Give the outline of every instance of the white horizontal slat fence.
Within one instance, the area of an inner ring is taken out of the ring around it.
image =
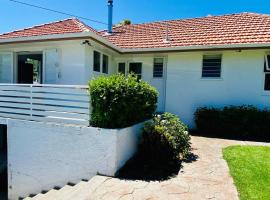
[[[87,91],[88,87],[86,86],[62,85],[54,85],[32,84],[0,84],[0,117],[13,118],[18,119],[38,121],[51,122],[70,124],[82,125],[89,126],[90,99]]]

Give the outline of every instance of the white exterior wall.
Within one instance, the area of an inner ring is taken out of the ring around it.
[[[8,165],[9,187],[9,197],[11,200],[26,196],[33,194],[39,193],[43,190],[49,190],[56,186],[62,187],[69,182],[77,183],[82,179],[89,179],[98,173],[105,175],[113,176],[116,172],[136,151],[138,138],[142,123],[129,128],[116,130],[88,127],[72,126],[14,120],[7,119],[7,120],[0,119],[1,123],[7,124],[8,129]]]
[[[86,85],[90,78],[101,75],[102,73],[93,72],[93,51],[94,49],[109,56],[109,65],[108,70],[110,75],[115,72],[113,60],[113,56],[114,52],[93,41],[89,40],[91,45],[81,44],[86,40],[67,40],[65,41],[43,42],[7,45],[0,45],[0,53],[12,53],[13,57],[13,69],[11,70],[11,74],[13,71],[13,82],[16,83],[17,77],[17,54],[22,53],[26,53],[37,52],[42,53],[47,50],[51,50],[55,49],[58,51],[59,59],[59,69],[60,75],[55,84],[72,85]],[[43,61],[43,68],[45,67]]]
[[[163,112],[165,108],[165,103],[166,75],[166,67],[167,55],[163,54],[155,54],[157,55],[151,54],[148,54],[144,55],[128,55],[114,58],[115,64],[115,72],[118,72],[118,63],[122,63],[122,62],[126,63],[126,74],[128,74],[129,70],[129,63],[135,62],[139,62],[142,63],[142,79],[150,84],[155,87],[159,92],[158,111],[159,111]],[[153,75],[153,62],[155,57],[160,57],[164,58],[164,70],[163,77],[161,78],[154,78]]]
[[[188,124],[190,128],[194,128],[193,114],[198,107],[205,106],[215,106],[222,107],[226,105],[237,105],[250,104],[261,108],[270,107],[270,92],[264,92],[264,81],[265,77],[263,71],[265,50],[260,50],[246,51],[248,50],[240,52],[235,51],[213,52],[199,52],[179,53],[169,54],[168,57],[166,99],[166,111],[174,113],[180,116],[183,121]],[[222,75],[221,79],[211,79],[201,78],[202,68],[202,56],[205,54],[210,54],[212,53],[222,53]]]

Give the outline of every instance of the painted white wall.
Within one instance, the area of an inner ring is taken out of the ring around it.
[[[10,119],[6,120],[1,119],[0,122],[7,123],[8,129],[8,155],[9,197],[11,200],[16,199],[20,196],[23,197],[33,193],[39,193],[43,190],[47,190],[51,189],[55,186],[63,186],[70,182],[76,183],[83,179],[89,179],[98,173],[106,175],[113,176],[116,172],[136,151],[139,134],[142,124],[127,128],[116,130],[64,125],[15,120]]]
[[[126,55],[119,57],[115,57],[114,62],[115,60],[115,71],[118,72],[118,63],[122,63],[122,62],[126,63],[126,73],[130,72],[129,71],[129,63],[134,62],[141,62],[142,64],[142,79],[147,82],[153,86],[158,90],[159,94],[159,98],[157,108],[158,111],[163,112],[165,109],[165,104],[166,74],[166,63],[167,55],[161,54],[155,54],[157,55],[152,54],[148,54],[146,55]],[[163,57],[164,59],[164,77],[162,78],[154,78],[153,75],[153,63],[154,57]]]
[[[41,53],[45,52],[49,50],[57,50],[58,54],[59,61],[58,63],[59,69],[56,70],[60,72],[60,75],[55,84],[74,85],[83,85],[87,84],[88,80],[93,77],[101,75],[102,73],[93,72],[93,51],[94,49],[109,56],[109,74],[113,74],[115,69],[113,66],[113,56],[115,53],[111,50],[93,41],[89,40],[91,45],[90,47],[86,44],[81,44],[86,40],[69,40],[65,41],[44,42],[28,43],[17,44],[7,45],[0,45],[0,53],[9,54],[13,54],[13,60],[14,82],[16,82],[17,76],[17,54],[22,53],[27,53],[36,52]]]
[[[213,52],[199,52],[179,53],[169,54],[168,58],[166,98],[166,111],[174,113],[180,116],[183,121],[188,124],[190,128],[195,128],[193,114],[198,107],[205,106],[215,106],[222,107],[226,105],[236,105],[251,104],[261,108],[268,107],[270,106],[270,93],[264,92],[264,75],[263,71],[265,50],[247,50],[240,52],[235,51]],[[222,53],[222,75],[221,79],[205,79],[201,78],[202,68],[202,56],[205,54],[211,54],[213,53]]]

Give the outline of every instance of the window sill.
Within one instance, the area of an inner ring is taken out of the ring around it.
[[[223,81],[223,78],[202,78],[201,76],[200,80],[203,81]]]
[[[262,96],[270,96],[270,91],[263,91],[262,94]]]

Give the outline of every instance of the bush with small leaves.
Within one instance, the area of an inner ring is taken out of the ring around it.
[[[138,79],[135,75],[129,75],[127,78],[126,76],[119,74],[108,76],[101,76],[95,79],[89,81],[89,88],[90,92],[92,109],[90,125],[95,127],[108,128],[121,128],[128,127],[146,120],[152,118],[156,110],[156,106],[158,97],[158,93],[156,89],[147,83],[143,81]]]

